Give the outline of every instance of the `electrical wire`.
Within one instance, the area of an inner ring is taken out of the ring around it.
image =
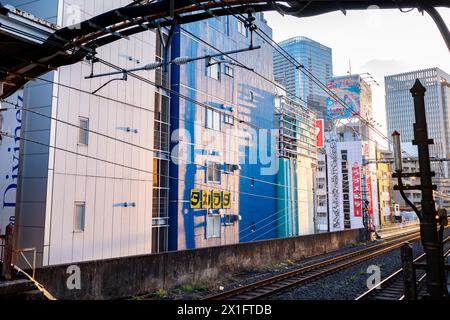
[[[118,139],[117,138],[100,133],[91,129],[87,129],[72,123],[56,118],[40,113],[28,108],[17,106],[19,105],[8,101],[2,100],[0,101],[14,106],[16,107],[11,109],[18,109],[38,115],[55,121],[60,122],[65,124],[85,131],[91,133],[119,142],[147,151],[155,153],[164,151],[157,149],[152,149],[137,145],[124,140]],[[262,183],[284,188],[291,188],[297,191],[312,191],[305,189],[284,185],[247,176],[233,174],[224,170],[214,168],[214,170],[224,174],[231,175],[238,178],[242,178],[256,182],[260,182]],[[177,157],[172,154],[169,156],[173,159],[176,159],[182,161],[187,164],[191,164],[182,158]],[[197,163],[193,163],[196,165],[205,169],[208,169],[208,166]]]
[[[317,79],[312,72],[307,69],[293,57],[283,48],[279,45],[268,35],[264,31],[259,28],[256,28],[255,33],[257,34],[271,46],[287,60],[297,68],[304,70],[304,74],[330,96],[335,98],[345,108],[354,114],[364,122],[365,122],[369,129],[370,128],[381,137],[388,142],[392,144],[392,140],[387,137],[372,125],[368,120],[364,118],[358,113],[349,106],[339,97]],[[241,19],[229,10],[222,6],[225,9],[236,18],[241,21],[248,23],[248,19],[240,13],[236,12],[241,16]],[[223,5],[227,5],[230,9],[234,8],[225,3],[221,0],[219,0]],[[377,142],[369,138],[371,140],[377,143]],[[263,35],[259,34],[262,33]]]

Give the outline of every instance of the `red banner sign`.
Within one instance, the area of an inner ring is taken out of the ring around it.
[[[320,148],[324,148],[324,120],[322,119],[317,119],[315,123],[316,129],[316,135],[317,147]]]
[[[373,216],[373,211],[372,186],[371,176],[369,175],[368,175],[366,180],[367,188],[367,200],[369,201],[368,210],[369,217],[372,218]]]
[[[360,167],[358,161],[353,164],[352,170],[353,192],[354,214],[355,217],[362,217],[362,208],[361,187],[361,180]]]

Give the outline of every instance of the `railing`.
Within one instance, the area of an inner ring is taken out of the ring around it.
[[[32,275],[30,276],[34,279],[35,278],[36,260],[36,248],[26,248],[24,249],[20,249],[14,250],[14,253],[18,253],[24,259],[25,263],[29,266],[32,271]],[[32,252],[33,256],[33,260],[32,263],[31,263],[24,254],[28,252]]]

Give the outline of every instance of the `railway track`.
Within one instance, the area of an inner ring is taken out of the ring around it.
[[[206,297],[205,300],[225,300],[229,299],[236,300],[251,300],[264,298],[285,290],[295,286],[303,285],[304,284],[326,276],[330,274],[350,267],[398,248],[406,241],[414,241],[420,238],[419,232],[414,231],[379,244],[353,252],[341,255],[281,274],[256,282],[217,294]]]
[[[403,270],[404,269],[400,268],[385,279],[376,287],[370,289],[359,296],[355,300],[404,300],[403,274]],[[424,293],[420,290],[426,278],[426,274],[425,270],[416,270],[417,286],[418,288],[417,293],[419,298]],[[414,263],[420,262],[425,259],[425,252],[415,259],[414,258]],[[450,237],[447,237],[444,241],[445,245],[450,241]],[[450,248],[445,252],[445,256],[448,256],[450,253]]]

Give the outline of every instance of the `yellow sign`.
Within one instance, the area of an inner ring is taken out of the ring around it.
[[[211,193],[210,191],[202,190],[202,207],[203,209],[207,209],[211,208]]]
[[[190,191],[190,207],[193,209],[200,209],[201,207],[201,200],[200,196],[201,192],[202,191],[193,189],[193,190]]]
[[[222,208],[225,209],[230,209],[231,207],[231,192],[222,192]]]
[[[213,191],[213,208],[216,209],[220,209],[221,207],[221,192],[219,191]]]

